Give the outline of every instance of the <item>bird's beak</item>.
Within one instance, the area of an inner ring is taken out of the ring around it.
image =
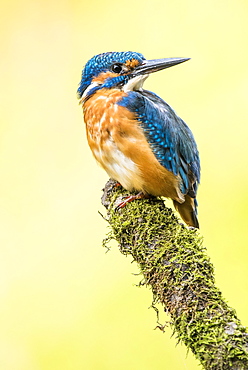
[[[191,58],[162,58],[164,59],[146,60],[140,65],[136,67],[133,73],[136,75],[150,74],[151,73],[162,70],[163,69],[171,67],[189,60]]]

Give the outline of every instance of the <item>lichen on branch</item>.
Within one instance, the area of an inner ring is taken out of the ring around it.
[[[238,370],[248,369],[248,335],[245,328],[237,317],[235,310],[230,307],[224,299],[219,289],[215,286],[214,269],[207,254],[198,230],[185,226],[180,223],[172,210],[166,207],[163,200],[155,198],[146,199],[131,202],[121,209],[117,207],[125,195],[130,195],[121,186],[117,186],[113,180],[109,180],[105,186],[102,203],[107,209],[107,219],[111,227],[111,231],[104,243],[113,238],[118,242],[121,253],[131,255],[138,264],[143,276],[143,282],[152,289],[154,302],[160,302],[163,306],[166,313],[170,315],[174,335],[190,349],[202,365],[204,369],[219,370],[233,369]]]

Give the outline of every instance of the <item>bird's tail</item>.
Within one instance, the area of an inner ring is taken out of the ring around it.
[[[199,228],[199,224],[197,216],[196,205],[195,199],[190,197],[191,196],[187,195],[185,197],[185,202],[181,203],[177,202],[178,201],[173,200],[174,206],[176,209],[180,214],[182,218],[188,226],[193,226],[191,227]]]

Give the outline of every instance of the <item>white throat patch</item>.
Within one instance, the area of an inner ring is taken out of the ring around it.
[[[149,74],[145,74],[143,75],[139,75],[135,77],[130,79],[127,84],[126,83],[123,87],[123,91],[126,92],[136,90],[142,90],[142,88],[144,81],[148,78]]]

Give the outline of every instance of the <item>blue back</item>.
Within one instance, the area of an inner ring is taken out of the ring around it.
[[[140,91],[130,91],[127,97],[123,98],[119,103],[137,115],[138,120],[139,120],[144,131],[147,139],[158,161],[167,169],[175,174],[180,176],[182,180],[181,187],[182,194],[188,194],[192,197],[196,196],[197,187],[200,180],[200,161],[196,143],[192,133],[183,120],[179,118],[171,107],[159,97],[155,94],[145,90]]]

